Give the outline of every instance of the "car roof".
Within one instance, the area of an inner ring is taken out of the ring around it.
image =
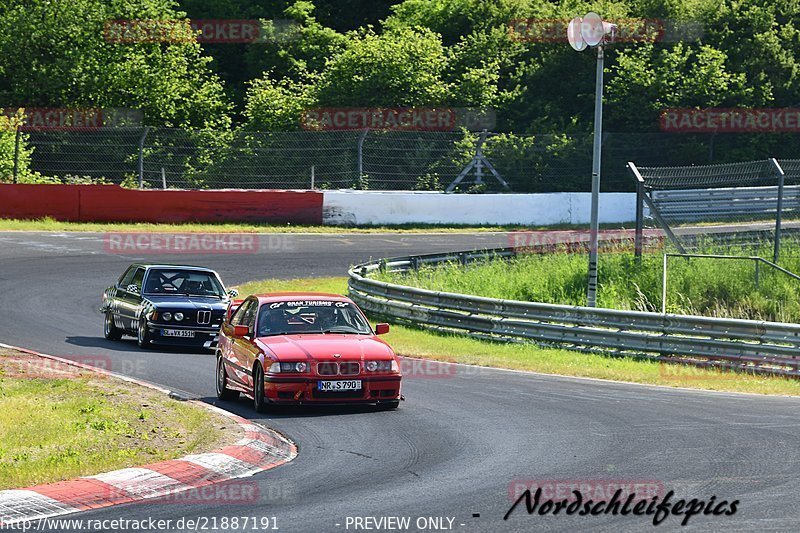
[[[215,272],[213,269],[206,267],[187,265],[168,264],[144,263],[136,263],[132,266],[142,267],[148,269],[156,268],[175,269],[193,270],[202,271],[206,271]]]
[[[273,293],[264,293],[252,295],[258,299],[260,303],[264,303],[291,300],[316,300],[337,301],[350,302],[351,300],[347,297],[339,294],[312,292],[277,292]]]

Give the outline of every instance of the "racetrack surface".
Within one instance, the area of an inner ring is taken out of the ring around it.
[[[135,504],[73,515],[72,519],[166,519],[276,516],[280,531],[347,531],[347,517],[409,516],[454,518],[452,529],[463,531],[583,530],[636,531],[652,527],[652,517],[618,516],[575,517],[526,515],[522,506],[505,523],[502,518],[510,506],[509,487],[515,480],[654,483],[687,499],[741,500],[734,517],[694,516],[685,530],[791,531],[797,529],[798,459],[800,452],[799,399],[698,392],[456,366],[439,376],[411,375],[403,382],[406,400],[396,412],[377,412],[368,407],[287,409],[264,415],[256,414],[246,400],[220,406],[285,433],[299,444],[299,457],[292,463],[236,483],[254,489],[255,501],[228,502]],[[105,252],[101,234],[0,233],[0,341],[77,360],[105,362],[112,370],[145,379],[214,403],[214,355],[180,350],[139,350],[131,338],[116,343],[103,340],[99,308],[101,292],[135,259],[206,265],[217,270],[228,286],[253,279],[343,275],[349,264],[376,257],[506,246],[506,234],[442,235],[290,235],[273,237],[260,254],[139,256]],[[677,530],[680,517],[668,517],[658,529]]]

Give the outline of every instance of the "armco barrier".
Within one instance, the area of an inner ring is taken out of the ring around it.
[[[114,185],[68,185],[0,184],[0,218],[32,219],[50,217],[62,221],[101,222],[139,222],[162,223],[193,222],[256,222],[322,224],[323,194],[315,191],[269,190],[133,190]]]
[[[427,290],[378,281],[367,276],[378,270],[403,271],[426,265],[453,262],[464,264],[492,257],[508,258],[515,255],[515,249],[495,249],[397,258],[362,264],[349,269],[349,294],[363,309],[404,322],[444,331],[461,333],[478,338],[501,340],[524,340],[559,344],[579,349],[598,348],[608,351],[678,362],[739,369],[753,372],[799,376],[798,359],[800,352],[800,325],[770,322],[630,311],[505,300]]]

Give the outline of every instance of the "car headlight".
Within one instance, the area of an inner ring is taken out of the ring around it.
[[[392,360],[382,360],[378,361],[374,360],[366,361],[365,365],[365,369],[370,372],[398,372],[398,367],[396,362],[393,358]]]
[[[170,321],[172,318],[172,314],[168,312],[164,312],[161,316],[164,321]]]
[[[269,368],[269,372],[274,373],[289,372],[300,373],[308,371],[308,364],[305,362],[286,362],[282,363],[276,362],[271,364]]]
[[[184,314],[180,312],[176,312],[178,313],[175,313],[174,317],[176,321],[182,321],[184,318]]]

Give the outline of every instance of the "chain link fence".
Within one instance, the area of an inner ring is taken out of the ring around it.
[[[196,131],[162,128],[103,128],[78,131],[20,131],[13,141],[13,154],[0,154],[1,179],[9,181],[100,182],[155,188],[354,188],[380,190],[445,190],[461,175],[456,191],[489,192],[509,190],[519,192],[590,191],[592,134],[564,134],[520,135],[501,133],[400,131],[306,131],[288,132]],[[776,155],[800,153],[797,140],[778,142],[785,136],[736,134],[721,136],[698,134],[636,133],[605,133],[602,168],[603,191],[634,191],[625,163],[633,160],[649,167],[704,164],[734,160],[747,153],[747,147],[774,148]],[[480,153],[485,163],[470,166]]]

